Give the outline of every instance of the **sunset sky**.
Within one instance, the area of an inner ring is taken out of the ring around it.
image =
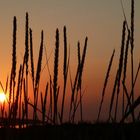
[[[77,41],[80,40],[83,49],[84,41],[85,37],[88,36],[88,47],[83,76],[83,89],[86,89],[86,92],[84,96],[84,112],[86,112],[84,116],[85,120],[94,120],[97,116],[97,112],[98,108],[105,75],[109,60],[111,55],[114,48],[116,49],[115,57],[115,61],[113,62],[113,66],[110,77],[112,81],[117,68],[120,48],[121,40],[122,25],[124,19],[121,6],[120,0],[1,0],[0,3],[0,80],[5,86],[6,79],[10,72],[11,65],[12,43],[12,26],[13,16],[17,16],[17,59],[18,69],[21,62],[22,64],[22,59],[24,52],[24,43],[25,21],[25,13],[28,12],[29,14],[29,26],[33,29],[34,47],[34,51],[35,63],[37,61],[40,39],[40,33],[43,28],[45,35],[45,45],[49,54],[54,47],[55,43],[55,32],[56,28],[59,28],[61,37],[60,43],[60,47],[63,48],[63,27],[65,24],[67,28],[68,38],[68,43],[71,48],[71,60],[70,64],[72,71],[73,78],[75,75],[77,63]],[[140,15],[140,0],[135,0],[135,51],[134,49],[135,71],[136,71],[140,58]],[[124,7],[129,26],[130,22],[131,0],[123,0]],[[113,92],[112,91],[112,85],[109,81],[110,86],[107,90],[108,92],[105,101],[105,110],[110,99],[109,93]],[[53,58],[54,54],[52,54],[49,64],[53,66]],[[61,53],[60,60],[60,66],[62,68],[63,56]],[[43,76],[41,80],[46,82],[47,76]],[[137,85],[136,90],[136,94],[140,90],[140,86]],[[140,75],[138,81],[140,82]],[[52,75],[53,73],[53,67],[52,69]]]

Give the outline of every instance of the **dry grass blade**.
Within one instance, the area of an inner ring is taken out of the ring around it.
[[[134,82],[133,86],[134,85],[135,85],[137,80],[140,69],[140,61],[139,64],[136,74]]]
[[[72,83],[72,79],[70,67],[69,69],[70,81],[72,94],[71,97],[70,107],[69,116],[69,122],[71,120],[71,116],[72,108],[74,110],[74,105],[75,107],[74,103],[75,99],[75,93],[76,87],[78,80],[79,73],[80,69],[80,63],[82,62],[78,63],[77,70],[75,78],[74,83]],[[75,113],[73,110],[74,113],[72,114],[76,114]],[[80,53],[80,52],[81,51],[77,52]],[[80,45],[79,43],[78,46]],[[78,92],[78,87],[77,90]],[[73,115],[72,116],[73,119]],[[77,50],[78,50],[78,49],[77,48]],[[69,52],[70,52],[70,51],[69,50]],[[78,59],[78,61],[79,61],[79,60]]]
[[[28,67],[29,53],[29,42],[28,44],[29,40],[28,34],[29,28],[29,20],[28,13],[26,13],[26,17],[25,32],[25,54],[24,59],[25,57],[26,72],[26,95],[28,99]],[[28,105],[26,102],[25,104],[26,108],[25,106],[26,110],[26,119],[28,119]]]
[[[39,53],[38,61],[36,75],[35,85],[34,96],[34,118],[36,122],[37,117],[36,110],[38,99],[38,92],[39,88],[40,76],[42,61],[43,53],[43,37],[44,39],[43,30],[41,33],[41,41]]]
[[[25,32],[25,57],[26,71],[26,75],[28,75],[28,66],[29,52],[29,46],[28,39],[29,41],[28,37],[28,33],[29,27],[28,28],[29,24],[29,20],[28,13],[26,13],[26,19]]]
[[[75,106],[73,113],[73,118],[75,114],[75,113],[77,110],[79,105],[80,105],[81,100],[80,98],[77,102],[77,104]],[[83,98],[85,91],[86,90],[84,90],[81,96],[81,98]]]
[[[134,46],[134,0],[131,0],[131,52],[133,52]]]
[[[6,86],[4,94],[5,93],[6,94],[7,93],[8,85],[9,77],[7,75]]]
[[[13,46],[12,59],[12,72],[11,77],[12,75],[12,79],[13,85],[12,83],[13,87],[13,101],[14,103],[14,98],[15,94],[14,96],[15,88],[15,84],[16,70],[16,38],[17,26],[17,22],[16,17],[14,17],[13,24]]]
[[[113,106],[114,100],[116,89],[117,88],[117,94],[116,107],[117,107],[118,98],[119,90],[121,75],[123,63],[123,59],[124,47],[125,33],[125,21],[123,22],[122,37],[122,42],[120,54],[119,64],[115,79],[115,80],[112,93],[111,98],[110,106],[109,111],[109,121],[111,117],[111,114]],[[116,116],[117,108],[115,108],[115,118]],[[118,86],[118,88],[116,87]]]
[[[80,93],[79,91],[80,97],[80,111],[81,123],[83,120],[82,105],[82,96],[81,92],[82,80],[82,76],[84,65],[86,55],[87,47],[87,43],[88,39],[86,36],[85,43],[82,56],[80,63],[78,64],[79,68],[78,82],[77,85],[77,93],[78,95],[78,91],[80,88]],[[76,97],[74,105],[74,109],[76,107],[77,101],[77,97]],[[81,56],[78,56],[78,62],[80,58],[79,57]]]
[[[15,82],[16,72],[16,38],[17,26],[17,22],[16,17],[14,17],[13,24],[13,47],[12,60],[12,76],[13,82]]]
[[[49,80],[50,84],[49,83],[50,87],[49,85],[50,95],[50,103],[49,108],[48,117],[49,115],[52,120],[52,101],[53,103],[52,99],[53,101],[52,92],[52,80],[50,75],[50,82]]]
[[[41,92],[41,97],[42,111],[42,119],[43,125],[45,121],[46,107],[47,102],[48,88],[48,82],[46,86],[45,92],[44,101],[43,98],[42,94]]]
[[[81,123],[83,120],[83,111],[82,98],[82,92],[81,94],[82,90],[81,92],[82,88],[81,90],[82,82],[82,75],[85,61],[86,54],[87,48],[87,43],[88,39],[86,36],[85,43],[85,44],[82,57],[81,60],[80,69],[78,83],[80,90],[80,109]],[[79,59],[80,61],[80,57],[79,55]],[[80,52],[79,51],[79,53],[80,53]]]
[[[30,28],[30,53],[31,67],[31,72],[32,76],[33,88],[34,90],[34,67],[33,54],[33,45],[32,34],[32,30]]]
[[[53,125],[53,120],[46,115],[45,116]],[[43,113],[40,109],[36,107],[36,110],[42,114]],[[32,103],[28,102],[29,105],[34,108],[34,105]]]
[[[68,65],[67,67],[68,64],[67,59],[67,36],[66,31],[66,27],[65,25],[63,30],[64,34],[64,58],[63,73],[64,82],[63,87],[63,95],[62,100],[61,111],[60,120],[62,124],[63,120],[63,113],[65,105],[64,106],[65,100],[66,89],[67,81],[67,72],[68,74],[67,69]]]
[[[134,42],[134,0],[131,0],[131,41],[130,39],[131,43],[131,81],[132,95],[132,104],[134,101],[134,91],[133,87],[134,77],[134,62],[133,57],[135,56],[133,56]]]
[[[67,61],[67,36],[66,31],[66,27],[65,25],[63,30],[64,34],[64,59],[63,72],[64,77],[66,77],[66,73]]]
[[[36,74],[35,86],[36,88],[39,84],[40,77],[41,67],[42,62],[43,50],[43,30],[41,33],[41,41],[39,54],[38,61],[37,69]]]
[[[127,30],[129,31],[128,23],[127,20],[124,8],[122,0],[120,0],[121,5],[124,18],[124,19],[126,22]]]
[[[45,49],[46,62],[48,72],[49,76],[50,77],[51,77],[49,65],[49,60],[53,51],[52,50],[49,57],[47,57],[47,52],[46,47],[44,47]]]
[[[110,105],[109,110],[109,116],[108,120],[112,119],[111,118],[111,114],[113,106],[115,94],[118,80],[118,69],[117,71],[114,83],[113,90],[112,92]]]
[[[131,85],[132,91],[131,89],[132,93],[131,91],[132,97],[132,103],[134,103],[134,90],[133,86],[134,82],[134,58],[133,54],[134,46],[134,0],[131,0],[131,31],[130,29],[131,33],[130,31],[131,35],[131,39],[130,37],[131,45]],[[135,121],[135,115],[133,111],[133,121]]]
[[[87,44],[88,38],[86,36],[84,48],[81,60],[79,72],[78,83],[78,88],[80,88],[82,83],[82,76],[84,65],[86,54],[87,48]]]
[[[77,50],[78,54],[78,64],[80,65],[81,60],[80,47],[80,42],[78,42],[77,48],[78,52]]]
[[[140,95],[131,106],[129,110],[124,116],[120,122],[124,122],[124,121],[129,115],[133,113],[135,109],[139,106],[140,102]]]
[[[129,44],[130,38],[130,31],[129,29],[128,34],[126,45],[125,54],[124,60],[124,64],[123,77],[123,82],[125,82],[126,78],[127,65],[128,55]]]
[[[1,81],[0,80],[0,85],[2,89],[3,93],[5,91]]]
[[[13,115],[14,119],[16,119],[18,107],[18,102],[20,91],[21,77],[21,75],[22,65],[20,65],[19,73],[18,78],[18,82],[16,94],[16,98],[14,106],[14,111],[13,109],[14,113]]]
[[[55,50],[54,65],[54,72],[53,87],[53,96],[54,100],[53,98],[54,104],[54,114],[53,118],[54,124],[56,123],[57,119],[57,93],[58,87],[57,87],[58,73],[58,67],[59,53],[59,31],[57,28],[56,33],[56,37]]]
[[[127,98],[128,105],[131,109],[132,104],[131,103],[131,98],[129,96],[128,91],[126,87],[124,82],[122,80],[122,84],[123,86],[124,92]],[[123,116],[121,117],[123,118],[127,112],[127,107],[126,109]],[[132,113],[132,117],[133,119],[133,115]]]
[[[120,88],[120,83],[122,71],[123,65],[124,52],[125,40],[125,35],[126,25],[125,27],[126,23],[124,20],[123,27],[122,39],[121,50],[119,62],[119,67],[118,71],[119,69],[118,78],[118,83],[117,94],[119,94]]]
[[[45,91],[44,102],[44,110],[47,102],[48,89],[49,84],[47,83]]]
[[[134,89],[137,79],[138,78],[139,70],[140,70],[140,63],[139,63],[138,69],[137,69],[137,72],[135,77],[134,83],[132,88],[130,94],[129,98],[131,99],[132,98],[132,89]],[[125,115],[128,109],[128,108],[130,105],[128,101],[127,105],[126,104]],[[133,113],[133,112],[132,112]],[[134,115],[134,114],[133,114]],[[133,116],[134,117],[134,116]],[[134,119],[134,118],[133,119]]]
[[[121,49],[119,61],[118,76],[118,81],[117,85],[118,83],[117,88],[117,97],[116,101],[115,116],[115,120],[116,122],[117,113],[118,105],[118,101],[120,89],[120,84],[121,78],[123,67],[124,52],[125,40],[125,36],[126,32],[125,34],[126,28],[126,23],[124,20],[123,25],[122,36]]]
[[[99,120],[102,107],[102,105],[104,100],[105,92],[107,85],[108,81],[111,68],[114,56],[115,52],[115,50],[113,50],[113,52],[109,62],[108,69],[106,75],[105,82],[104,80],[104,85],[102,93],[102,98],[100,104],[99,110],[98,114],[97,121]]]
[[[9,91],[9,102],[7,103],[9,103],[8,107],[9,115],[8,113],[9,117],[9,121],[11,116],[10,117],[11,112],[10,114],[11,110],[11,103],[12,91],[12,68],[11,70],[10,78]]]
[[[42,111],[43,113],[43,98],[42,91],[40,95],[41,99],[41,103]]]
[[[123,80],[122,80],[125,85],[126,77],[127,68],[128,54],[129,47],[130,37],[130,31],[128,28],[128,34],[126,44],[125,55],[124,59],[124,63],[123,76]],[[122,99],[123,97],[122,102],[122,116],[124,116],[124,102],[125,98],[124,93],[124,89],[123,91],[123,95]]]
[[[10,78],[9,91],[9,105],[10,105],[11,101],[12,88],[12,70],[11,68]],[[9,107],[10,107],[10,106],[9,106]]]

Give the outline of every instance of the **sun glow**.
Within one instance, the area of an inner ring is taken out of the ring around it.
[[[4,103],[2,102],[6,101],[6,95],[2,92],[0,92],[0,103]]]

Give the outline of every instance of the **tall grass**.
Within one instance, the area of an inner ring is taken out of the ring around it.
[[[134,46],[134,0],[131,0],[131,30],[130,28],[131,33],[130,31],[131,37],[130,41],[131,43],[131,83],[132,93],[131,91],[132,97],[132,103],[134,103],[134,90],[133,86],[134,80],[134,58],[133,54]],[[134,111],[133,113],[133,122],[135,120]]]
[[[128,34],[126,44],[125,52],[124,63],[123,76],[123,80],[122,81],[125,86],[126,78],[127,69],[128,55],[129,46],[130,38],[130,31],[128,28]],[[122,103],[122,118],[124,115],[125,101],[125,99],[124,90],[123,88],[123,92]]]
[[[113,50],[113,52],[109,62],[108,68],[105,79],[104,84],[104,86],[102,92],[102,98],[100,104],[98,115],[97,119],[97,123],[99,120],[101,111],[103,102],[104,100],[105,92],[107,85],[109,77],[110,72],[112,65],[113,59],[115,54],[115,50]]]
[[[121,49],[119,61],[118,76],[118,81],[117,85],[118,83],[117,88],[117,96],[116,101],[115,114],[114,118],[116,122],[117,112],[118,106],[118,102],[120,90],[120,84],[121,78],[123,67],[124,53],[125,42],[126,30],[126,21],[124,21],[123,24],[122,39],[121,45]]]
[[[34,76],[34,64],[33,51],[33,46],[32,33],[32,29],[30,29],[30,55],[31,69],[31,74],[32,78],[33,90],[34,88],[35,79]]]
[[[17,26],[17,20],[15,16],[14,15],[13,24],[13,39],[12,54],[12,65],[10,77],[10,82],[9,86],[10,84],[9,89],[9,102],[8,100],[9,104],[9,119],[11,116],[11,98],[13,103],[14,103],[14,98],[15,94],[14,96],[15,90],[15,85],[16,71],[16,60],[17,62],[16,57],[16,40]]]
[[[13,85],[12,83],[13,87],[13,102],[14,104],[14,100],[15,96],[14,98],[15,94],[14,96],[15,92],[15,84],[16,70],[16,38],[17,26],[17,22],[16,17],[14,17],[13,24],[13,47],[12,60],[12,74],[11,72],[12,81]]]
[[[57,122],[57,112],[58,114],[57,109],[57,99],[58,95],[57,97],[58,89],[58,68],[59,54],[59,31],[60,30],[56,29],[56,37],[55,48],[54,63],[54,70],[53,85],[53,101],[54,105],[53,114],[53,120],[55,125]]]
[[[82,76],[84,65],[86,55],[87,47],[87,43],[88,39],[86,36],[85,41],[84,47],[83,51],[81,59],[80,57],[79,59],[80,55],[80,49],[78,49],[78,59],[77,71],[75,77],[74,83],[73,84],[71,79],[70,77],[71,83],[71,88],[72,92],[70,106],[69,117],[69,121],[71,121],[71,119],[73,123],[74,122],[76,110],[77,110],[77,103],[78,93],[80,97],[80,113],[81,121],[83,120],[82,107],[82,95],[81,91],[82,87],[81,89],[82,85]],[[79,42],[78,44],[78,48],[80,47]],[[76,91],[77,88],[77,93]]]
[[[117,87],[116,103],[115,114],[114,118],[115,117],[114,119],[116,120],[117,109],[118,101],[118,97],[120,89],[120,84],[122,69],[123,65],[123,61],[124,49],[125,33],[125,30],[126,26],[125,28],[126,23],[124,20],[123,24],[122,35],[122,40],[121,49],[120,53],[119,64],[116,75],[114,84],[112,93],[111,98],[110,106],[109,111],[109,121],[111,117],[112,118],[111,114],[113,106],[115,96],[116,90]]]
[[[64,58],[63,73],[63,77],[64,81],[63,88],[63,95],[62,99],[61,112],[61,122],[63,122],[63,115],[65,103],[64,105],[65,101],[65,99],[66,89],[67,81],[68,67],[67,52],[67,38],[66,29],[65,25],[63,30],[64,34]]]
[[[28,100],[28,67],[29,53],[29,42],[28,44],[29,40],[29,36],[28,38],[29,32],[29,20],[28,13],[26,13],[26,17],[25,32],[25,59],[26,73],[26,93],[25,91],[26,95],[26,96]],[[28,118],[28,104],[29,103],[25,102],[26,117],[27,120]]]
[[[82,56],[80,64],[79,73],[78,81],[77,90],[80,89],[80,111],[81,121],[83,121],[83,117],[82,108],[82,94],[81,92],[82,88],[81,90],[82,86],[82,77],[83,71],[85,60],[87,48],[87,43],[88,39],[86,36],[85,41],[85,43]],[[77,57],[80,58],[78,60],[81,58]]]
[[[42,30],[41,35],[41,40],[39,54],[37,67],[36,74],[35,82],[34,97],[34,112],[33,117],[34,115],[34,121],[38,120],[37,119],[37,114],[36,110],[38,101],[38,97],[39,87],[40,79],[41,67],[42,63],[43,51],[43,43],[44,35]]]

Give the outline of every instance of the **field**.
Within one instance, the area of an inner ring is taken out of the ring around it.
[[[127,139],[138,140],[139,138],[139,130],[140,124],[112,124],[106,123],[94,124],[90,124],[84,123],[86,124],[77,124],[79,125],[73,124],[66,124],[53,126],[48,124],[49,125],[43,126],[38,126],[34,127],[32,126],[27,128],[21,129],[15,129],[1,128],[0,135],[0,139],[5,140],[16,140],[20,139],[21,140],[34,139],[38,139],[42,140],[47,139],[66,140],[65,139],[69,140],[73,139],[74,140],[85,140],[89,139],[102,140],[100,139],[109,140],[116,140],[120,139],[123,140]]]

